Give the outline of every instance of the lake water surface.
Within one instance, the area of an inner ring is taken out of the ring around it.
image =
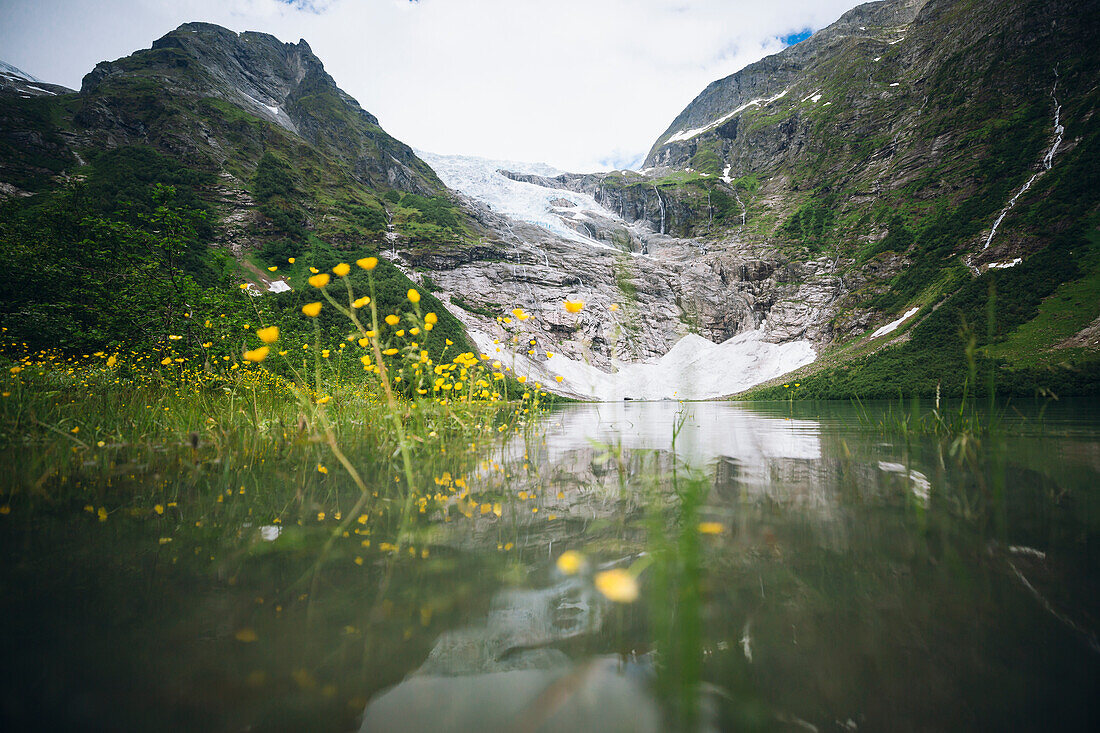
[[[547,413],[536,430],[480,452],[452,474],[427,477],[445,492],[459,478],[470,488],[469,498],[426,507],[399,554],[356,532],[320,556],[317,522],[273,524],[262,516],[220,526],[178,507],[180,530],[160,545],[138,523],[77,521],[57,511],[15,531],[0,524],[5,718],[24,727],[75,725],[96,729],[307,730],[852,730],[1095,729],[1100,676],[1100,410],[1094,405],[1001,407],[999,430],[974,440],[915,435],[875,427],[896,405],[623,402],[564,406]],[[593,584],[597,574],[618,567],[637,577],[638,597],[629,603],[611,603]],[[576,573],[564,574],[556,561],[567,550],[584,556]]]

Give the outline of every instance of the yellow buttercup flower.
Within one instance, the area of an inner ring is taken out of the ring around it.
[[[424,319],[426,324],[433,325],[437,323],[438,318],[435,312],[430,312],[426,314]]]
[[[564,377],[560,375],[556,375],[558,376],[555,376],[555,380],[559,383],[561,383],[563,381]]]
[[[512,315],[521,321],[527,320],[530,316],[521,308],[516,308],[511,311]]]
[[[570,550],[563,553],[557,560],[557,567],[559,571],[566,575],[573,575],[579,572],[585,566],[586,562],[584,556],[574,550]]]
[[[565,310],[570,313],[578,313],[583,309],[584,305],[583,301],[566,300],[564,303]]]
[[[388,325],[393,326],[397,325],[400,321],[399,317],[393,314],[385,316],[385,321]]]
[[[414,289],[409,289],[407,292],[407,297],[409,301],[415,304],[420,302],[421,297],[418,291]]]
[[[288,259],[288,263],[290,264],[294,264],[297,258],[291,257]]]
[[[618,310],[619,306],[618,304],[611,304],[609,308],[609,310],[613,312]]]
[[[370,303],[370,296],[365,296],[357,299],[353,301],[352,306],[357,309],[364,307]]]
[[[277,271],[278,267],[276,266],[267,267],[268,271],[273,272]]]
[[[332,272],[338,276],[343,277],[349,274],[351,269],[350,265],[346,263],[340,263],[332,268]]]
[[[170,335],[168,336],[169,340],[175,341],[180,340],[184,337],[180,335]]]
[[[368,271],[372,270],[376,267],[378,263],[378,259],[375,257],[368,257],[357,260],[357,265],[363,269]]]
[[[270,351],[269,346],[263,346],[256,349],[245,351],[242,357],[247,361],[257,363],[261,362],[266,359]]]
[[[172,361],[171,357],[164,357],[166,358],[162,359],[160,363],[165,366],[169,365],[173,362]]]
[[[317,317],[322,307],[322,303],[318,302],[315,302],[304,305],[302,308],[302,312],[309,317]]]
[[[636,600],[639,593],[639,589],[636,579],[626,570],[616,568],[598,573],[593,580],[598,591],[610,600],[619,603],[630,603]]]
[[[310,285],[317,288],[323,288],[330,282],[330,276],[326,273],[322,273],[311,276],[308,280]]]
[[[277,326],[272,326],[256,330],[256,335],[266,344],[271,344],[277,341],[279,337],[279,330]]]

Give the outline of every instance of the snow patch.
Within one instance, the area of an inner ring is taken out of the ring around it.
[[[871,334],[870,338],[874,339],[893,332],[904,322],[919,311],[919,307],[913,307],[899,318],[881,327]]]
[[[1017,257],[1010,261],[995,263],[990,263],[988,266],[989,269],[1006,269],[1014,267],[1022,262],[1022,258]]]
[[[44,89],[37,86],[27,84],[27,88],[35,90],[41,92],[45,94],[57,96],[55,92]]]
[[[245,93],[244,93],[247,98],[255,104],[268,110],[273,115],[277,117],[282,109],[278,106],[269,105]]]
[[[896,82],[889,84],[890,87],[896,87],[900,86],[900,83]]]
[[[626,398],[640,400],[690,400],[707,399],[729,395],[769,380],[813,362],[817,357],[810,341],[802,340],[777,344],[766,342],[762,331],[754,330],[736,336],[720,344],[716,344],[700,336],[691,334],[680,339],[669,352],[653,363],[619,364],[616,373],[603,372],[590,364],[558,354],[542,363],[520,354],[510,356],[514,373],[553,388],[559,375],[563,377],[562,386],[574,393],[602,401],[618,401]],[[471,331],[471,335],[480,350],[491,354],[498,347],[487,334]]]
[[[876,57],[872,60],[876,62],[877,62],[881,60],[881,57]]]
[[[757,106],[772,103],[783,97],[788,93],[789,89],[786,89],[772,97],[753,99],[740,106],[718,119],[700,128],[685,130],[676,133],[668,138],[664,144],[688,140],[702,133],[719,126],[730,119],[737,114],[751,106]]]
[[[268,291],[272,293],[291,292],[291,287],[284,281],[279,280],[273,281],[268,285]]]
[[[2,61],[0,61],[0,71],[6,75],[16,77],[28,81],[42,83],[46,83],[45,81],[31,75],[12,65]]]

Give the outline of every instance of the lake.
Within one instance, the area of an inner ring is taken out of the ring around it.
[[[666,402],[570,404],[550,410],[528,431],[454,457],[454,468],[421,478],[437,496],[410,504],[413,520],[402,538],[373,536],[364,523],[325,546],[336,513],[289,514],[293,477],[260,466],[252,478],[131,463],[110,480],[174,486],[190,475],[175,502],[151,519],[148,510],[99,522],[81,506],[45,506],[28,519],[0,518],[4,718],[18,727],[232,730],[875,730],[1088,729],[1096,727],[1100,666],[1100,410],[1097,405],[1001,405],[991,434],[940,437],[903,430],[897,417],[909,404]]]

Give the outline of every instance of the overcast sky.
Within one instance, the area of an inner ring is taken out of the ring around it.
[[[786,37],[825,27],[858,1],[845,0],[419,0],[0,0],[0,58],[43,80],[79,89],[81,79],[99,60],[114,60],[144,47],[185,21],[208,21],[236,30],[262,30],[290,43],[304,37],[340,87],[355,97],[394,136],[422,150],[551,164],[572,172],[624,167],[637,162],[682,109],[709,83],[782,48]]]

